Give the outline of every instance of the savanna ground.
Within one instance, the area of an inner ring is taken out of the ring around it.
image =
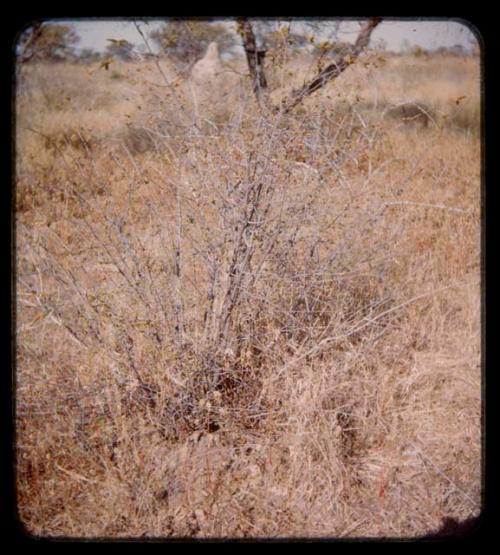
[[[481,513],[480,227],[480,60],[440,55],[394,56],[369,53],[289,115],[262,115],[257,108],[241,61],[232,61],[227,92],[204,100],[163,60],[163,77],[154,62],[114,63],[106,70],[95,66],[29,63],[20,68],[16,92],[16,290],[17,307],[16,408],[17,498],[19,518],[30,533],[45,536],[84,537],[419,537],[439,528],[445,517],[462,521]],[[314,62],[278,60],[269,79],[276,99],[315,71]],[[387,107],[408,99],[425,102],[433,117],[423,123],[388,116]]]

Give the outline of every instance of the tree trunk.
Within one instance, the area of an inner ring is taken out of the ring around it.
[[[238,31],[242,38],[243,43],[255,95],[260,106],[271,107],[269,98],[267,82],[264,70],[264,59],[266,54],[266,50],[262,50],[257,49],[255,37],[251,23],[247,20],[243,18],[238,21]]]

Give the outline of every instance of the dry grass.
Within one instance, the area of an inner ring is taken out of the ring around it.
[[[17,372],[16,376],[18,509],[21,521],[32,535],[76,537],[416,537],[439,528],[444,518],[463,520],[478,515],[481,507],[480,212],[479,84],[477,59],[367,56],[289,117],[259,115],[244,77],[232,72],[224,98],[208,104],[191,101],[189,87],[167,67],[168,87],[153,64],[123,64],[108,71],[65,65],[22,67],[17,98]],[[442,119],[426,128],[384,118],[385,107],[406,100],[425,102]],[[270,77],[275,86],[303,78],[307,63],[290,61]]]

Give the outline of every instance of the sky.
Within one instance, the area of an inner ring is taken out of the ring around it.
[[[382,38],[386,42],[388,51],[400,51],[404,41],[411,46],[418,46],[430,50],[442,47],[448,47],[459,44],[468,49],[477,44],[477,39],[465,22],[444,19],[438,20],[427,20],[408,19],[404,20],[385,20],[373,31],[371,40],[373,45]],[[77,46],[81,48],[90,48],[101,51],[110,43],[107,39],[124,39],[139,46],[143,41],[131,20],[112,20],[94,19],[92,20],[61,20],[57,23],[69,23],[74,26],[81,39]],[[353,42],[356,38],[360,23],[356,21],[343,21],[338,39]],[[147,25],[140,23],[146,35],[161,24],[161,20],[151,20]],[[293,25],[300,31],[300,21],[296,20]],[[227,21],[227,25],[234,27],[234,22]],[[323,24],[327,27],[327,22],[323,19]]]

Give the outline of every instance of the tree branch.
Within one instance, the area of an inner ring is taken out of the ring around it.
[[[305,97],[313,93],[324,86],[327,82],[332,80],[337,77],[358,58],[359,55],[368,44],[372,31],[381,21],[381,17],[374,17],[365,24],[360,31],[355,44],[350,54],[338,62],[330,64],[325,68],[314,78],[299,89],[293,91],[288,98],[283,101],[282,106],[282,110],[285,114],[302,102]]]

